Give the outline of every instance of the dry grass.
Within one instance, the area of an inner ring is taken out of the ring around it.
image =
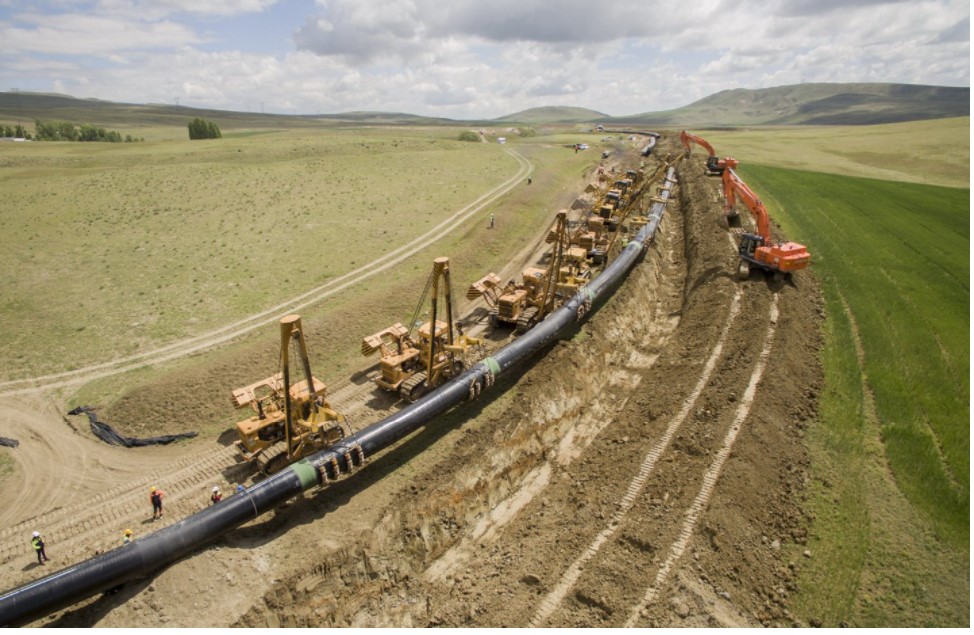
[[[398,129],[390,131],[278,133],[212,141],[132,144],[19,144],[4,155],[0,173],[5,198],[4,231],[0,239],[0,270],[4,271],[2,315],[9,327],[0,334],[0,366],[6,379],[66,370],[145,350],[253,314],[352,269],[423,232],[517,171],[515,161],[495,145],[457,143],[449,130]]]
[[[753,128],[730,131],[696,131],[713,144],[719,156],[734,156],[746,164],[774,166],[843,175],[953,187],[970,188],[970,117],[957,118],[868,126],[807,126],[783,128]]]

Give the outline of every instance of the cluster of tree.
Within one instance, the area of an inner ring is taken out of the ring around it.
[[[27,133],[24,127],[18,123],[16,126],[12,127],[8,125],[4,126],[0,126],[0,136],[7,138],[17,138],[30,139],[31,137],[30,133]]]
[[[116,131],[109,131],[104,128],[88,124],[83,124],[76,126],[72,123],[64,121],[46,121],[36,120],[35,125],[35,139],[41,141],[71,141],[94,142],[123,142],[123,136]],[[125,135],[124,142],[132,142],[136,140],[130,135]]]
[[[481,138],[479,134],[473,131],[466,130],[460,132],[458,136],[458,141],[480,142]]]
[[[223,137],[219,128],[214,122],[205,120],[197,117],[192,120],[188,125],[190,140],[203,139],[214,139]]]

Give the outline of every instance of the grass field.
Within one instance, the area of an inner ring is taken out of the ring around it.
[[[820,407],[820,423],[811,438],[815,480],[812,500],[814,565],[805,570],[798,608],[832,625],[844,620],[859,626],[957,626],[969,623],[969,190],[884,181],[748,164],[740,174],[762,197],[789,237],[807,244],[813,256],[813,270],[823,283],[828,317],[824,358],[827,384]]]
[[[814,126],[779,128],[752,128],[736,131],[694,130],[712,143],[720,156],[735,156],[743,165],[768,165],[850,176],[860,176],[895,181],[968,188],[970,176],[970,117],[869,126]]]
[[[4,271],[2,311],[8,327],[0,334],[0,367],[7,379],[53,372],[118,357],[190,335],[264,309],[375,258],[392,245],[410,240],[517,172],[517,163],[496,145],[456,142],[456,133],[442,130],[278,132],[212,141],[126,144],[17,144],[4,152],[0,175],[4,196],[4,231],[0,238],[0,270]]]

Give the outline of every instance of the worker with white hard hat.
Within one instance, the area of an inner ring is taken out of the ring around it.
[[[39,564],[44,564],[48,559],[45,552],[45,544],[39,532],[35,530],[32,534],[32,539],[31,544],[36,553]]]
[[[210,499],[212,504],[216,504],[222,500],[222,494],[218,486],[213,486],[212,491]]]

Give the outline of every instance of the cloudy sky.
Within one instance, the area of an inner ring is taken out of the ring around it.
[[[969,87],[971,62],[969,0],[698,0],[679,2],[637,0],[0,0],[0,91],[32,90],[135,103],[166,103],[209,108],[305,114],[376,110],[465,119],[498,117],[532,107],[548,105],[581,106],[616,116],[680,107],[725,88],[759,88],[806,82],[895,82]]]

